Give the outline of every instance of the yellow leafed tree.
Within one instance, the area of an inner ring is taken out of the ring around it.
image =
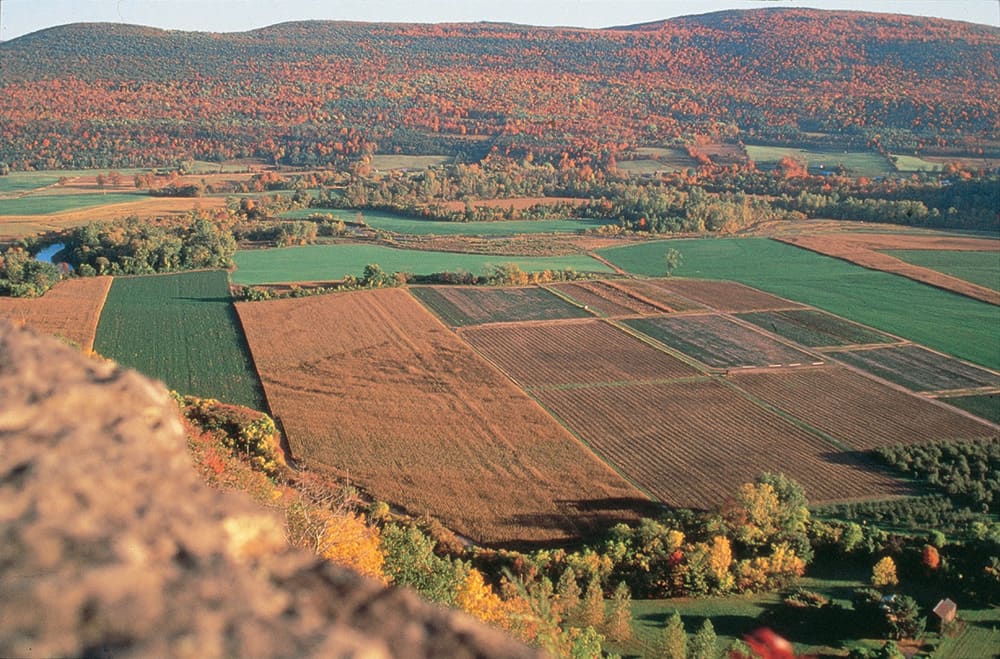
[[[479,619],[485,622],[508,627],[507,607],[504,602],[485,581],[482,574],[472,567],[459,588],[455,600],[457,607]]]
[[[318,553],[329,560],[353,569],[362,574],[376,579],[384,583],[389,582],[383,570],[384,558],[381,548],[380,535],[378,529],[367,524],[364,515],[350,513],[338,514],[323,511],[322,519],[323,527],[322,536],[318,544]]]

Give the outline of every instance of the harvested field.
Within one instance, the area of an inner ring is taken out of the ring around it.
[[[711,367],[720,368],[735,368],[752,366],[793,365],[809,364],[820,360],[815,357],[740,324],[726,317],[712,314],[665,317],[624,319],[624,324],[673,348]]]
[[[112,277],[71,278],[58,283],[39,299],[0,297],[0,317],[17,325],[24,325],[43,333],[64,338],[89,353],[93,348],[99,318],[112,282]]]
[[[709,508],[723,503],[741,485],[766,471],[786,473],[803,485],[811,502],[826,502],[891,496],[907,492],[903,485],[882,472],[858,454],[840,452],[831,445],[757,405],[732,388],[712,379],[695,382],[642,384],[537,390],[535,395],[583,439],[647,491],[671,506]]]
[[[601,320],[587,320],[578,322],[522,325],[499,325],[462,330],[461,336],[523,387],[533,387],[590,383],[673,379],[700,375],[698,370]]]
[[[643,495],[605,465],[536,404],[432,316],[403,289],[386,289],[237,305],[271,408],[283,424],[294,457],[339,471],[377,498],[403,507],[416,514],[429,513],[459,533],[485,543],[565,540],[618,520],[634,518],[633,508],[650,505]]]
[[[611,282],[596,281],[557,284],[549,287],[577,302],[592,311],[605,316],[646,315],[670,313],[673,309],[642,296],[634,294],[626,289]]]
[[[738,314],[739,318],[754,324],[773,333],[808,347],[820,347],[888,343],[896,343],[898,339],[873,329],[822,311],[803,309]]]
[[[620,279],[606,282],[611,286],[624,290],[630,295],[646,301],[655,306],[661,307],[670,312],[680,312],[706,309],[703,305],[687,298],[671,292],[655,283],[655,280]]]
[[[431,287],[412,287],[410,292],[447,323],[455,327],[505,321],[547,320],[589,317],[588,313],[540,287],[504,288],[437,286]]]
[[[930,268],[906,262],[889,254],[884,250],[919,250],[984,251],[1000,251],[1000,241],[986,239],[923,235],[843,233],[799,236],[778,238],[778,240],[820,253],[849,261],[864,267],[894,273],[924,283],[996,305],[1000,305],[1000,292]]]
[[[959,440],[996,436],[997,429],[927,400],[895,389],[840,367],[831,366],[823,368],[737,373],[732,375],[732,381],[742,389],[859,451],[885,446],[920,443],[935,440]]]
[[[717,310],[727,312],[736,312],[759,311],[775,309],[800,308],[801,305],[735,282],[694,279],[682,279],[668,278],[649,281],[669,291],[683,296]]]
[[[829,354],[839,360],[912,390],[922,392],[970,389],[1000,386],[1000,375],[915,345],[831,352]]]

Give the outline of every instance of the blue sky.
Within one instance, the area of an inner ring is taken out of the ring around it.
[[[1000,27],[1000,0],[438,0],[433,2],[425,0],[0,0],[0,39],[9,39],[50,26],[75,22],[118,22],[148,25],[170,29],[198,30],[222,32],[247,30],[284,21],[314,19],[402,22],[431,22],[501,21],[538,25],[561,25],[592,28],[635,23],[732,8],[808,6],[823,9],[843,9],[933,16],[980,23]]]

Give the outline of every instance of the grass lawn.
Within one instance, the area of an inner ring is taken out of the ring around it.
[[[888,250],[887,253],[906,262],[938,271],[1000,292],[1000,251],[985,252],[940,250]]]
[[[95,351],[165,382],[168,387],[182,393],[212,398],[264,410],[262,390],[229,294],[227,274],[223,270],[114,279],[98,324]]]
[[[882,155],[872,152],[847,152],[814,150],[788,147],[747,145],[746,148],[749,158],[758,164],[775,164],[788,155],[798,160],[807,162],[809,167],[822,167],[827,170],[835,170],[840,164],[855,176],[877,176],[896,171],[893,165]]]
[[[940,163],[931,162],[915,156],[899,155],[891,155],[891,158],[897,171],[904,172],[929,171],[941,171],[944,166]]]
[[[430,274],[447,271],[463,271],[484,275],[494,264],[515,263],[526,271],[573,268],[579,271],[607,273],[612,271],[607,266],[585,255],[573,255],[553,257],[527,257],[503,255],[487,255],[396,249],[377,245],[359,244],[339,244],[335,245],[316,245],[278,249],[238,251],[235,258],[238,268],[233,275],[233,282],[245,285],[305,281],[327,281],[340,280],[346,275],[362,276],[366,264],[378,264],[387,272],[406,272],[416,274]]]
[[[868,269],[803,249],[766,239],[694,239],[650,242],[632,246],[600,250],[601,255],[632,273],[661,277],[665,268],[665,254],[668,247],[681,251],[683,262],[675,271],[676,275],[738,281],[786,298],[808,304],[995,370],[1000,369],[1000,308],[891,274]]]
[[[575,232],[608,224],[609,220],[591,219],[543,220],[529,221],[461,222],[435,221],[415,218],[389,213],[365,210],[361,214],[365,222],[373,228],[404,234],[419,235],[476,235],[503,236],[523,234],[552,233],[566,233]],[[304,219],[315,214],[331,214],[334,218],[346,221],[356,221],[359,210],[299,209],[285,213],[280,216],[286,219]]]
[[[132,202],[150,198],[144,193],[122,193],[116,192],[105,194],[56,194],[32,195],[11,199],[0,199],[0,215],[45,215],[67,211],[121,203]]]

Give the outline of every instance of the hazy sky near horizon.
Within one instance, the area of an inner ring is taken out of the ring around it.
[[[967,21],[1000,27],[1000,0],[464,0],[55,0],[0,0],[0,40],[7,40],[51,26],[77,22],[117,22],[173,29],[221,32],[241,31],[292,20],[338,20],[423,23],[493,21],[546,26],[569,26],[591,28],[630,24],[727,9],[746,9],[762,7],[807,7],[921,15]]]

